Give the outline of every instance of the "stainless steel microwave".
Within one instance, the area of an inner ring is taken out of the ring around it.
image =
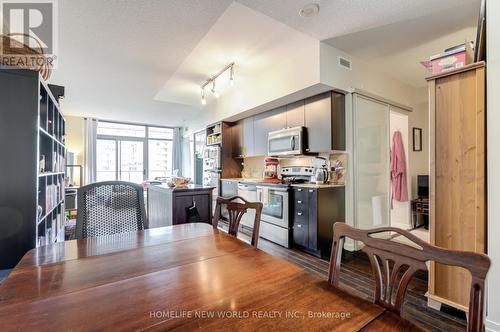
[[[268,156],[281,156],[300,155],[304,153],[305,139],[305,127],[296,127],[271,132],[269,132],[268,137]]]

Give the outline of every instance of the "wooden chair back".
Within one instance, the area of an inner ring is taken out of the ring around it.
[[[239,196],[233,196],[235,197],[228,198],[218,197],[217,199],[215,212],[212,224],[216,228],[218,227],[218,223],[221,218],[221,208],[223,204],[227,207],[229,223],[228,234],[237,238],[237,235],[241,219],[248,209],[256,209],[251,245],[257,248],[257,244],[259,235],[259,230],[261,215],[263,204],[259,202],[250,202]],[[243,203],[235,202],[237,200],[243,201]]]
[[[334,233],[329,272],[329,281],[333,286],[338,287],[343,245],[346,237],[362,242],[364,246],[362,250],[366,253],[370,260],[373,276],[376,282],[375,295],[375,302],[388,310],[400,315],[405,293],[410,280],[415,273],[420,270],[427,271],[427,262],[433,262],[451,266],[461,267],[469,271],[472,277],[471,281],[467,332],[484,331],[484,296],[485,278],[490,266],[490,259],[484,254],[469,252],[450,250],[431,245],[418,238],[409,232],[398,228],[386,227],[363,230],[354,228],[342,222],[336,222],[333,228]],[[414,243],[418,248],[388,239],[376,237],[377,234],[391,232],[405,237]]]

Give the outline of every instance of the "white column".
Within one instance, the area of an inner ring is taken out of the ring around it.
[[[487,94],[487,148],[488,186],[488,254],[492,262],[491,268],[489,272],[487,286],[488,292],[487,319],[486,326],[488,331],[500,331],[500,215],[500,173],[498,165],[500,165],[500,94],[498,93],[500,90],[500,0],[488,0],[487,5]]]

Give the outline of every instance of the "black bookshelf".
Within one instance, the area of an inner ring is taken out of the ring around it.
[[[51,89],[36,71],[16,69],[0,69],[0,220],[0,269],[14,267],[22,257],[30,249],[64,240],[64,187],[66,160],[65,135],[66,137],[65,119],[61,113],[59,103],[52,93]]]

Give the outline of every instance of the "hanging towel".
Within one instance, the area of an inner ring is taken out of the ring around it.
[[[394,200],[402,202],[407,202],[408,200],[407,173],[404,147],[401,132],[396,130],[393,135],[393,144],[391,152],[391,186],[392,190],[391,209],[393,204]]]

